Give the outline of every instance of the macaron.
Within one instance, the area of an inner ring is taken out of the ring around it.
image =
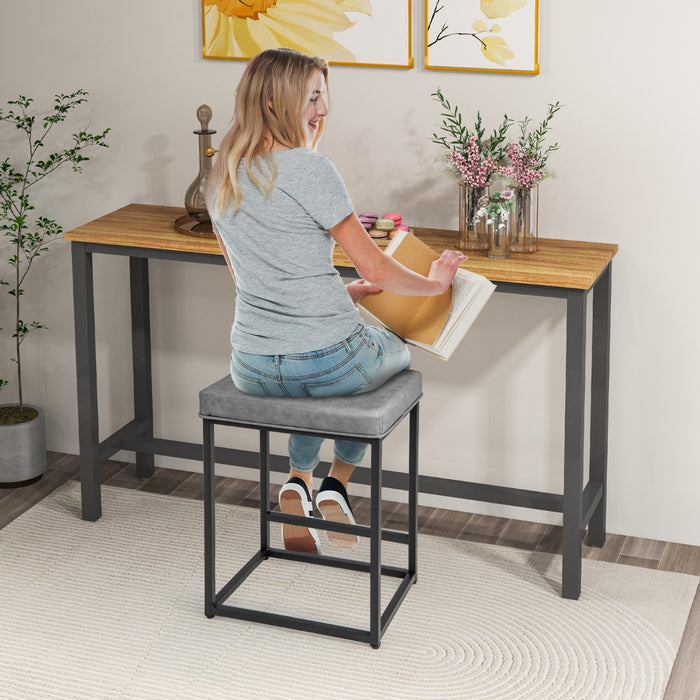
[[[386,230],[382,230],[372,227],[368,231],[370,237],[375,239],[386,238],[389,233],[390,232]]]
[[[360,221],[365,229],[369,230],[379,218],[377,214],[370,212],[365,212],[358,215]]]
[[[384,218],[379,218],[374,224],[374,228],[384,231],[389,231],[393,230],[396,226],[395,227],[395,223],[392,219]]]
[[[402,216],[398,213],[390,213],[383,215],[382,219],[389,219],[393,221],[396,228],[397,227],[402,224]]]

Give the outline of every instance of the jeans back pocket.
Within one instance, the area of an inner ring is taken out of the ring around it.
[[[307,396],[318,398],[356,394],[368,391],[372,388],[372,379],[363,369],[361,365],[357,363],[343,369],[343,371],[332,376],[322,375],[313,380],[308,380],[302,383],[302,387]]]

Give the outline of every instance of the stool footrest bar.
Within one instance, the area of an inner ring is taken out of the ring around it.
[[[269,549],[269,557],[282,559],[292,561],[298,561],[306,563],[312,563],[320,565],[366,572],[370,572],[370,563],[365,561],[334,557],[316,555],[275,548]],[[396,577],[402,577],[409,573],[407,569],[388,565],[381,565],[381,575]]]
[[[332,636],[357,641],[370,642],[370,634],[368,630],[343,626],[324,622],[274,613],[226,605],[219,605],[214,608],[215,615],[255,622]]]
[[[343,523],[285,513],[277,511],[268,511],[267,515],[270,522],[286,523],[305,526],[323,530],[353,534],[364,537],[371,537],[371,528],[367,525]],[[401,544],[408,544],[409,538],[408,533],[394,530],[381,530],[382,540],[389,541]]]
[[[344,523],[326,520],[321,518],[300,516],[278,511],[268,511],[268,518],[270,522],[286,523],[314,528],[322,530],[328,530],[356,535],[366,537],[370,537],[370,527],[365,525]]]

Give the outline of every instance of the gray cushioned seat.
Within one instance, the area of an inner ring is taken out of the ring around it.
[[[258,397],[245,394],[236,388],[230,376],[225,377],[200,392],[200,417],[228,421],[255,426],[266,426],[271,429],[294,430],[343,435],[377,438],[386,436],[422,395],[422,377],[420,371],[404,370],[373,391],[359,395],[324,398],[292,398]]]

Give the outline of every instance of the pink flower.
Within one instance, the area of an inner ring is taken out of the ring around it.
[[[467,142],[467,153],[466,157],[458,151],[454,150],[447,153],[447,160],[459,171],[462,181],[466,184],[472,187],[484,187],[492,173],[497,170],[497,166],[493,158],[489,157],[482,159],[479,150],[477,135],[471,135]]]
[[[505,166],[498,169],[501,175],[511,178],[517,187],[522,188],[529,188],[540,180],[544,178],[545,174],[542,169],[538,166],[537,160],[532,156],[522,152],[518,143],[513,142],[509,144],[506,150],[512,164],[511,166]]]

